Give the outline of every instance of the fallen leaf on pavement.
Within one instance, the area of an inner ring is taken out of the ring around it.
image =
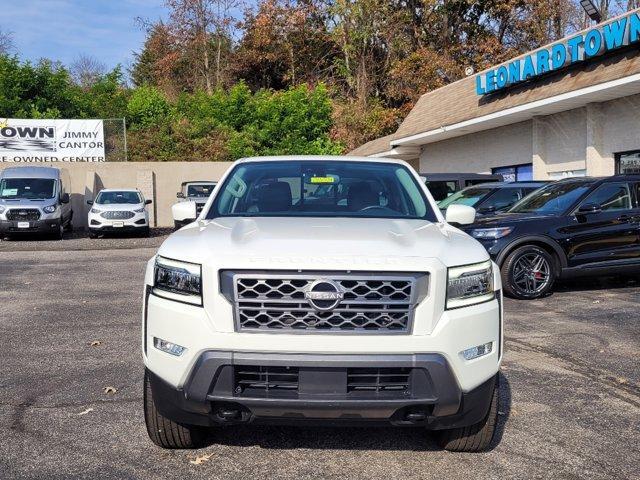
[[[210,459],[213,454],[204,454],[206,455],[199,456],[194,459],[196,460],[190,460],[190,463],[195,465],[199,465],[210,460]]]
[[[101,343],[103,342],[95,340],[97,341],[93,341],[89,344],[93,347],[101,345]]]
[[[115,394],[117,391],[118,390],[114,387],[110,386],[103,388],[103,392],[106,394]]]
[[[77,414],[77,416],[82,416],[87,414],[93,411],[95,409],[91,408],[87,408],[87,409]]]

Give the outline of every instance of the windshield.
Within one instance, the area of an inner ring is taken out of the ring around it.
[[[19,199],[40,200],[54,198],[56,191],[56,180],[52,179],[24,178],[9,178],[0,180],[0,198],[5,199]]]
[[[211,184],[205,185],[189,185],[187,189],[187,197],[200,197],[204,198],[209,197],[215,185]]]
[[[513,206],[507,213],[540,213],[559,214],[565,211],[573,205],[591,186],[591,182],[562,182],[548,185],[532,193]]]
[[[138,192],[126,191],[107,191],[109,192],[101,191],[96,198],[95,203],[104,205],[115,204],[138,204],[143,202]]]
[[[453,204],[460,204],[474,207],[482,197],[490,193],[494,189],[487,187],[483,188],[479,187],[470,187],[459,191],[450,196],[445,199],[438,202],[438,206],[443,209]]]
[[[414,176],[403,165],[370,162],[310,161],[274,161],[268,162],[250,162],[237,165],[219,189],[212,206],[206,218],[238,216],[265,217],[269,216],[290,217],[363,217],[425,219],[436,222],[436,218]]]

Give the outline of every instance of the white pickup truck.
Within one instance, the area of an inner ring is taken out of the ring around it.
[[[223,178],[196,221],[170,236],[148,264],[145,281],[142,346],[145,365],[145,417],[150,440],[164,448],[194,448],[206,443],[208,428],[224,425],[265,422],[412,426],[435,431],[441,447],[456,451],[481,451],[490,445],[496,426],[498,402],[498,376],[503,350],[500,272],[478,242],[450,224],[471,224],[476,212],[470,207],[454,204],[443,217],[418,174],[403,161],[350,157],[270,157],[239,160]]]
[[[216,182],[206,181],[190,181],[181,183],[181,189],[176,195],[179,201],[172,206],[172,214],[174,222],[174,227],[176,231],[183,226],[194,221],[198,214],[199,215],[216,185]],[[186,201],[195,204],[195,215],[192,215],[192,205],[185,205]]]

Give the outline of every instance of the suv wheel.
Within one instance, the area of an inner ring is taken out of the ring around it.
[[[203,445],[207,435],[206,429],[201,427],[179,424],[163,416],[156,408],[150,383],[148,373],[145,368],[144,385],[144,412],[147,431],[150,438],[155,444],[163,448],[172,449],[190,449],[197,448]]]
[[[496,385],[494,389],[489,410],[485,419],[478,423],[470,426],[438,431],[436,432],[438,445],[445,450],[459,452],[478,452],[486,450],[490,446],[496,430],[497,425],[499,397],[498,382],[496,379]]]
[[[503,287],[506,294],[517,299],[535,299],[547,295],[553,287],[557,274],[556,260],[545,250],[534,245],[526,245],[516,249],[507,256],[501,268]]]

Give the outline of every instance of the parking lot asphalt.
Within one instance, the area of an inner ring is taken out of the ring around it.
[[[365,428],[235,427],[213,431],[210,445],[197,451],[166,451],[154,446],[146,435],[142,410],[142,363],[140,349],[140,312],[144,265],[162,239],[161,234],[141,245],[137,239],[120,240],[115,246],[95,240],[91,249],[82,238],[62,241],[55,245],[2,242],[0,246],[0,479],[85,478],[276,478],[307,479],[330,478],[371,479],[565,478],[620,479],[640,478],[640,281],[624,278],[565,283],[549,298],[530,302],[505,301],[506,352],[502,370],[499,432],[489,453],[463,454],[440,451],[427,433],[418,429]],[[104,393],[111,386],[116,393]]]

